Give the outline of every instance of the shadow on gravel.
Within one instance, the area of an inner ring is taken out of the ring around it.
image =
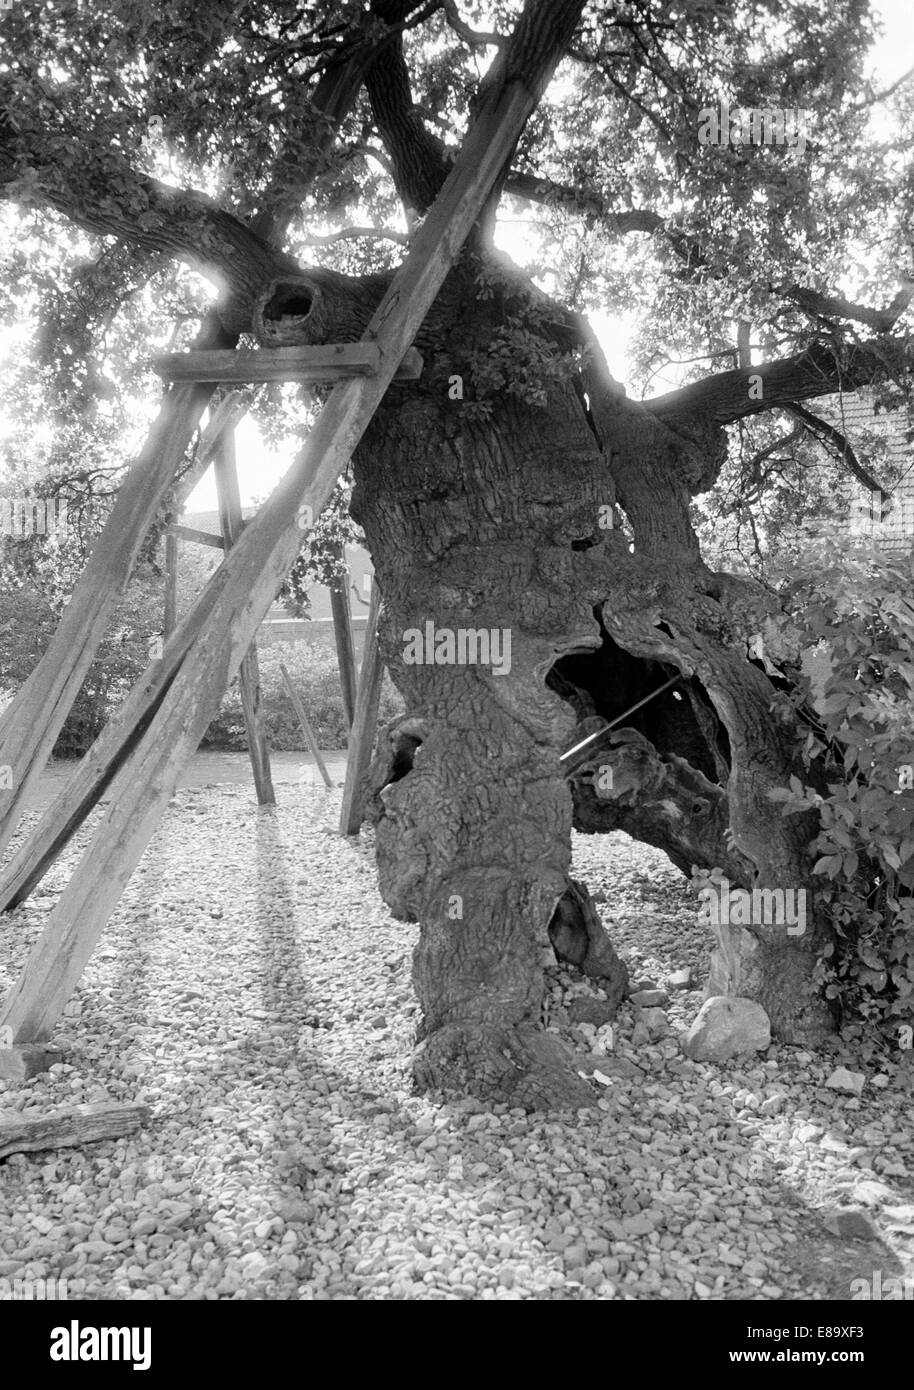
[[[781,1254],[781,1267],[792,1274],[806,1291],[803,1297],[825,1302],[887,1297],[890,1280],[902,1281],[911,1274],[911,1265],[903,1263],[892,1249],[876,1234],[870,1239],[837,1237],[823,1226],[821,1210],[807,1207],[789,1188],[781,1188],[779,1200],[783,1208],[792,1208],[798,1218],[801,1240]],[[818,1325],[828,1325],[829,1319],[825,1313],[817,1315]],[[847,1325],[848,1317],[843,1313],[836,1321]],[[864,1293],[860,1281],[865,1281],[868,1289],[876,1292]]]

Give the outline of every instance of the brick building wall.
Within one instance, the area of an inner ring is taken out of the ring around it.
[[[884,550],[896,552],[914,550],[914,445],[911,441],[914,421],[905,410],[882,411],[875,408],[872,392],[864,390],[845,397],[831,396],[813,402],[811,408],[846,436],[858,459],[877,480],[887,485],[889,494],[873,493],[853,479],[851,502],[847,516],[838,522],[838,529],[850,538],[870,540]]]

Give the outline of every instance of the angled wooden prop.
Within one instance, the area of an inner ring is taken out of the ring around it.
[[[213,412],[201,438],[194,461],[182,476],[174,490],[175,514],[180,516],[189,497],[207,471],[212,461],[216,447],[223,434],[228,431],[235,431],[248,411],[256,394],[237,390],[225,393]]]
[[[302,451],[210,581],[199,602],[174,633],[160,664],[170,675],[157,681],[154,699],[148,699],[144,683],[131,709],[142,717],[122,738],[129,764],[117,803],[110,805],[94,837],[47,922],[0,1014],[0,1028],[8,1028],[13,1044],[48,1039],[172,794],[181,768],[191,756],[300,547],[299,510],[308,506],[315,517],[326,503],[485,203],[576,26],[584,0],[528,0],[512,40],[496,59],[497,80],[487,80],[477,114],[445,184],[415,238],[409,254],[372,319],[365,336],[380,348],[380,365],[376,376],[351,379],[334,388]]]
[[[166,535],[165,552],[165,592],[163,622],[163,639],[170,637],[177,623],[177,598],[179,555],[177,537],[169,531]]]
[[[237,670],[248,748],[259,805],[274,805],[276,800],[271,773],[269,753],[262,711],[259,665],[256,641],[254,637]],[[213,459],[223,544],[226,552],[236,543],[244,528],[233,431],[227,430],[223,435]]]
[[[363,818],[362,781],[370,759],[377,719],[384,667],[381,660],[378,639],[378,626],[380,614],[380,596],[379,587],[376,580],[372,584],[370,604],[353,723],[349,740],[346,773],[340,820],[340,833],[346,836],[358,834]]]
[[[330,598],[338,665],[344,706],[348,726],[351,730],[354,718],[357,685],[350,599],[348,585],[350,572],[347,565],[344,573],[336,576],[330,586]],[[342,565],[345,559],[344,546],[340,543],[333,548],[336,559]]]

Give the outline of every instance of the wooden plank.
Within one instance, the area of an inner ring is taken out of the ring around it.
[[[256,639],[252,641],[240,664],[238,678],[250,760],[259,805],[274,805],[276,800],[271,773],[269,751],[262,714],[260,677]],[[221,527],[226,552],[234,545],[242,533],[244,525],[242,514],[235,448],[234,431],[227,431],[222,438],[221,445],[214,455],[214,470]]]
[[[363,817],[362,782],[369,763],[375,733],[384,668],[381,660],[378,639],[378,626],[380,611],[380,596],[379,587],[376,581],[372,585],[370,604],[354,719],[350,740],[340,820],[340,834],[349,836],[359,833]]]
[[[174,523],[167,528],[166,534],[193,543],[220,549],[225,549],[225,542],[223,536],[199,530],[179,523]]]
[[[148,1123],[150,1116],[149,1106],[133,1103],[97,1103],[56,1110],[43,1115],[34,1116],[26,1112],[0,1120],[0,1161],[12,1153],[50,1150],[123,1137],[136,1132]]]
[[[177,620],[178,549],[177,538],[170,530],[166,533],[165,550],[165,592],[163,626],[163,636],[166,640],[174,630]]]
[[[126,763],[121,797],[108,810],[31,951],[19,979],[0,1010],[0,1027],[10,1027],[14,1042],[48,1039],[92,951],[174,792],[179,773],[196,747],[301,546],[298,518],[307,506],[316,517],[325,505],[484,205],[580,15],[581,0],[552,0],[547,10],[528,0],[514,38],[496,61],[499,72],[507,72],[526,43],[537,57],[520,65],[525,76],[489,82],[477,115],[438,198],[416,234],[407,259],[394,278],[365,333],[382,352],[378,375],[347,380],[334,388],[299,455],[210,580],[198,602],[177,629],[149,692],[144,681],[130,710],[137,722],[118,731],[121,741],[113,755],[109,743],[106,776],[118,759]],[[550,40],[542,46],[532,31],[545,28]]]
[[[348,568],[330,586],[331,610],[343,702],[347,720],[347,726],[351,730],[354,718],[357,685],[351,609],[348,590],[349,573]],[[331,548],[338,562],[342,563],[344,559],[344,548],[340,543]]]
[[[163,378],[173,381],[203,381],[217,383],[230,383],[298,381],[316,383],[333,382],[360,376],[375,376],[381,360],[376,344],[364,341],[347,344],[316,344],[274,349],[212,350],[163,355],[152,360],[153,369]],[[414,348],[408,348],[394,376],[396,380],[416,380],[422,372],[422,355]]]
[[[303,703],[294,687],[287,669],[284,664],[280,663],[280,671],[301,726],[310,751],[315,760],[327,788],[332,788],[332,782],[323,759]]]

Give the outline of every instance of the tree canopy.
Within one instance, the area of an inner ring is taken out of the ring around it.
[[[357,275],[390,270],[443,180],[469,121],[480,78],[512,27],[515,6],[374,0],[372,4],[87,3],[19,1],[0,17],[0,174],[7,239],[0,284],[11,358],[4,382],[18,409],[4,446],[4,467],[66,479],[73,511],[89,493],[103,501],[161,389],[146,364],[157,347],[187,345],[218,291],[220,333],[249,332],[255,298],[271,280],[305,265]],[[548,293],[572,311],[638,315],[631,395],[653,394],[658,373],[672,361],[692,388],[653,401],[658,414],[685,419],[697,409],[724,424],[872,380],[907,391],[910,362],[903,315],[911,294],[911,85],[880,93],[862,76],[875,22],[867,4],[640,2],[587,6],[567,55],[520,142],[503,188],[495,231]],[[778,413],[744,430],[722,483],[738,507],[754,491],[761,512],[778,497],[816,508],[826,485],[811,465],[810,428]],[[805,146],[700,143],[701,113],[723,102],[735,108],[804,113]],[[736,321],[748,324],[754,364],[768,364],[762,399],[750,398],[737,366]],[[262,391],[259,414],[272,439],[289,429],[289,393]],[[760,470],[758,455],[768,448],[791,466]]]

